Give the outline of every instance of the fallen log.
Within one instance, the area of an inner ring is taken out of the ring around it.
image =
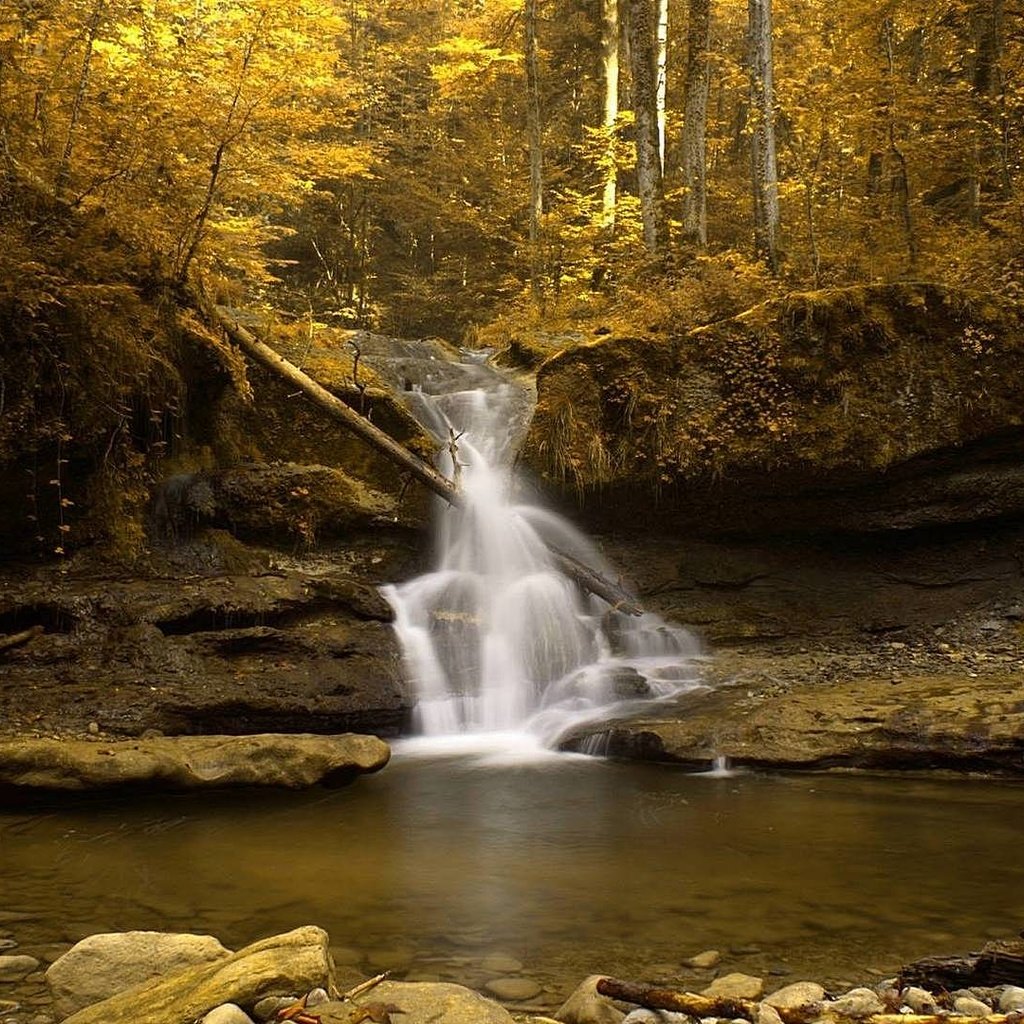
[[[0,637],[0,653],[3,653],[25,644],[44,632],[42,625],[35,625],[21,632]]]
[[[191,293],[191,301],[208,319],[217,325],[251,358],[265,368],[289,382],[324,411],[337,420],[414,478],[455,507],[463,507],[465,502],[462,492],[448,479],[426,462],[419,458],[318,383],[235,320],[197,294]],[[631,615],[640,615],[642,610],[625,590],[571,556],[549,545],[550,550],[560,570],[571,578],[581,587],[608,602],[615,609]]]
[[[950,991],[961,988],[986,987],[1010,984],[1024,987],[1024,940],[1004,940],[987,943],[981,951],[955,956],[932,956],[921,958],[901,968],[899,978],[901,986],[912,985],[934,991],[943,989]]]
[[[654,1010],[667,1010],[683,1013],[696,1018],[712,1017],[756,1021],[761,1004],[754,1000],[711,997],[659,987],[633,983],[606,977],[597,982],[597,992],[610,998]],[[1024,1024],[1024,1012],[995,1013],[980,1017],[889,1013],[853,1018],[841,1015],[824,1003],[811,1003],[798,1007],[772,1007],[785,1024],[854,1024],[923,1024]]]

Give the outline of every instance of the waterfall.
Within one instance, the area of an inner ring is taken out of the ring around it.
[[[496,734],[532,737],[538,745],[551,746],[572,724],[625,711],[637,702],[669,697],[698,684],[695,661],[700,649],[693,635],[650,614],[635,617],[614,611],[601,599],[583,594],[556,566],[547,545],[554,545],[612,579],[617,577],[590,542],[565,519],[536,505],[515,501],[510,462],[532,406],[520,385],[471,357],[454,383],[433,373],[410,396],[415,414],[442,443],[439,469],[450,478],[457,477],[467,500],[462,510],[436,499],[436,560],[431,572],[382,591],[393,608],[407,675],[418,696],[413,719],[416,732],[428,736]]]

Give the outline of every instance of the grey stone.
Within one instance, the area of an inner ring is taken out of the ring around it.
[[[0,938],[0,952],[6,951],[18,947],[18,942],[12,938]]]
[[[0,982],[7,982],[20,981],[39,968],[40,962],[34,957],[26,955],[0,955]]]
[[[313,989],[306,995],[305,1004],[308,1007],[313,1007],[331,1001],[326,989],[319,987]]]
[[[536,997],[542,990],[541,985],[532,979],[519,977],[500,977],[486,982],[484,987],[488,992],[504,1001],[517,1002],[528,1000]]]
[[[825,998],[825,989],[820,985],[813,982],[798,982],[783,987],[764,997],[763,1002],[777,1009],[795,1009],[802,1006],[819,1003]]]
[[[691,957],[685,961],[687,965],[699,969],[707,969],[712,968],[718,965],[722,959],[722,955],[720,951],[715,949],[710,949],[697,954]]]
[[[565,1024],[622,1024],[626,1015],[614,1005],[613,1001],[597,992],[596,985],[605,976],[593,975],[586,978],[573,992],[554,1015],[554,1019]]]
[[[977,1017],[986,1016],[991,1013],[991,1008],[985,1003],[970,995],[955,997],[953,1004],[954,1012],[965,1016]]]
[[[929,992],[921,988],[912,986],[904,990],[901,995],[902,1000],[915,1014],[930,1015],[936,1013],[937,1007],[934,996]]]
[[[234,1003],[226,1003],[214,1008],[202,1018],[202,1024],[254,1024],[249,1015]]]
[[[717,978],[700,993],[708,997],[721,998],[744,999],[757,999],[761,996],[764,987],[763,978],[748,975],[743,973],[735,972]]]
[[[333,966],[329,959],[327,934],[320,928],[308,926],[256,942],[223,959],[187,967],[171,975],[143,982],[79,1011],[66,1020],[65,1024],[174,1024],[199,1018],[217,1006],[228,1002],[248,1006],[270,995],[307,991],[318,986],[329,987],[334,983]]]
[[[150,979],[174,973],[192,965],[209,963],[229,956],[230,952],[213,936],[142,931],[90,935],[57,959],[47,970],[45,975],[57,1012],[67,1017],[83,1008]]]
[[[852,1018],[865,1017],[884,1012],[884,1006],[878,995],[870,989],[861,987],[852,990],[827,1004],[829,1008],[840,1015]]]
[[[257,1021],[265,1022],[273,1019],[279,1011],[292,1005],[299,1000],[297,996],[269,996],[257,1001],[253,1009],[253,1014]]]
[[[146,785],[177,789],[190,789],[231,786],[273,786],[296,788],[344,780],[357,773],[379,770],[391,756],[387,744],[375,737],[346,734],[336,736],[263,734],[240,736],[180,736],[101,743],[80,740],[21,739],[0,742],[0,783],[24,789],[78,791]]]
[[[1024,1009],[1024,988],[1012,985],[1008,985],[1003,990],[998,1003],[1000,1011],[1006,1013]]]

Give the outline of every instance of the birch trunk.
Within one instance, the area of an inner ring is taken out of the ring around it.
[[[668,237],[664,206],[663,186],[659,153],[656,93],[655,16],[655,0],[630,0],[630,47],[632,62],[633,100],[638,186],[645,248],[655,256],[663,256],[667,248]]]
[[[662,176],[665,172],[666,146],[667,53],[668,49],[668,31],[669,19],[668,0],[658,0],[657,20],[656,79],[656,101],[658,132],[659,159]]]
[[[774,119],[772,36],[772,0],[748,0],[749,28],[750,115],[752,120],[751,147],[755,254],[767,264],[773,274],[778,272],[778,236],[780,223]]]
[[[689,0],[688,39],[682,145],[683,178],[685,189],[683,213],[683,231],[687,241],[701,248],[707,245],[706,127],[710,76],[709,54],[710,48],[710,16],[711,0]]]
[[[615,128],[618,116],[619,65],[619,33],[618,0],[602,0],[602,60],[605,90],[604,97],[603,124],[606,134],[606,149],[604,155],[604,182],[602,200],[602,227],[611,232],[615,224],[617,177],[615,157]]]
[[[543,164],[539,83],[539,65],[537,41],[537,0],[526,0],[524,15],[526,84],[527,88],[527,126],[530,172],[529,222],[530,271],[531,289],[535,300],[539,301],[542,297],[542,264],[540,247],[541,223],[543,212]]]

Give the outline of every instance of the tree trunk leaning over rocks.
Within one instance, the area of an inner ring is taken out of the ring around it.
[[[248,355],[262,366],[299,389],[321,409],[342,423],[384,456],[452,505],[461,508],[466,504],[463,494],[454,484],[434,468],[401,445],[295,366],[212,303],[193,291],[190,297],[193,303],[210,321],[218,326]],[[631,615],[642,615],[642,609],[624,589],[569,555],[550,545],[549,549],[559,569],[585,590],[605,600],[615,609]]]

